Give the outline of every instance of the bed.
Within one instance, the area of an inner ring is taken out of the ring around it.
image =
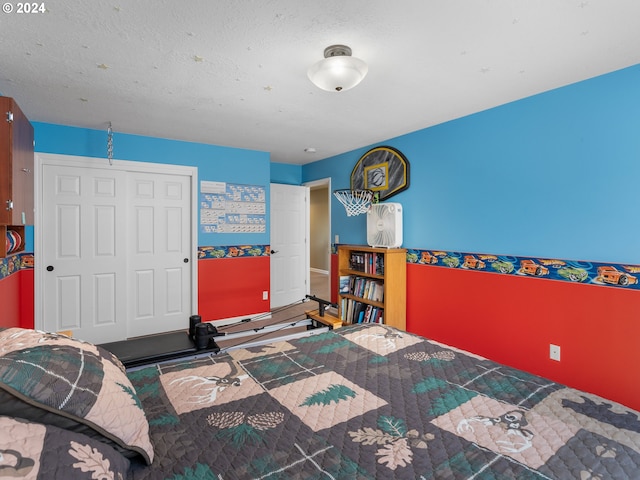
[[[361,324],[280,342],[125,370],[116,356],[99,347],[58,335],[14,328],[0,330],[0,478],[174,480],[221,479],[640,479],[640,413],[610,401],[384,325]]]

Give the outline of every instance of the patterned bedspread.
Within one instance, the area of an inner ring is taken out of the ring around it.
[[[640,479],[640,414],[614,403],[385,326],[358,325],[295,340],[244,349],[192,361],[151,366],[128,373],[148,419],[156,458],[150,466],[132,460],[131,479],[380,479]]]

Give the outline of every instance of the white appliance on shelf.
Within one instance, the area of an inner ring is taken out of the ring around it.
[[[377,204],[372,204],[367,212],[367,245],[374,247],[396,248],[401,246],[403,241],[402,226],[402,207],[400,203],[379,203]]]

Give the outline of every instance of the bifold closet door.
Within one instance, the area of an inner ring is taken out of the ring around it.
[[[105,343],[133,337],[187,328],[191,307],[191,269],[195,259],[191,251],[191,180],[190,176],[128,171],[122,169],[48,165],[43,165],[42,192],[43,244],[41,261],[45,269],[43,273],[43,329],[50,331],[71,330],[74,336],[95,343]]]
[[[63,166],[44,165],[42,186],[43,204],[43,236],[41,261],[44,268],[43,292],[44,306],[43,316],[45,331],[71,330],[76,338],[98,343],[120,340],[126,335],[126,294],[126,236],[122,230],[126,216],[126,196],[121,194],[126,188],[126,174],[122,171]]]
[[[141,173],[130,173],[128,177],[129,199],[129,238],[127,242],[129,265],[128,277],[129,291],[128,337],[133,337],[188,328],[188,319],[190,315],[191,275],[192,262],[190,209],[191,194],[189,177],[176,175]]]

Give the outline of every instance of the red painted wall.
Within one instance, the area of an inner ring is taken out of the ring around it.
[[[20,303],[21,271],[0,280],[0,304],[2,311],[0,315],[0,327],[20,327]]]
[[[484,356],[496,361],[617,401],[640,411],[640,363],[637,356],[640,336],[640,292],[620,288],[590,285],[440,267],[407,264],[407,330]],[[550,343],[561,346],[561,362],[548,359]]]
[[[332,278],[330,283],[331,283],[330,299],[332,303],[337,303],[338,299],[338,267],[339,263],[337,254],[332,254],[330,261],[331,265],[330,266],[330,270]]]
[[[34,280],[34,269],[22,269],[17,275],[20,281],[20,292],[19,296],[20,310],[20,327],[34,329],[34,307],[35,303]]]
[[[266,256],[255,257],[208,259],[199,260],[198,269],[199,295],[198,293],[199,314],[204,321],[245,316],[266,312],[270,310],[270,300],[262,300],[263,291],[270,291],[270,258]]]

